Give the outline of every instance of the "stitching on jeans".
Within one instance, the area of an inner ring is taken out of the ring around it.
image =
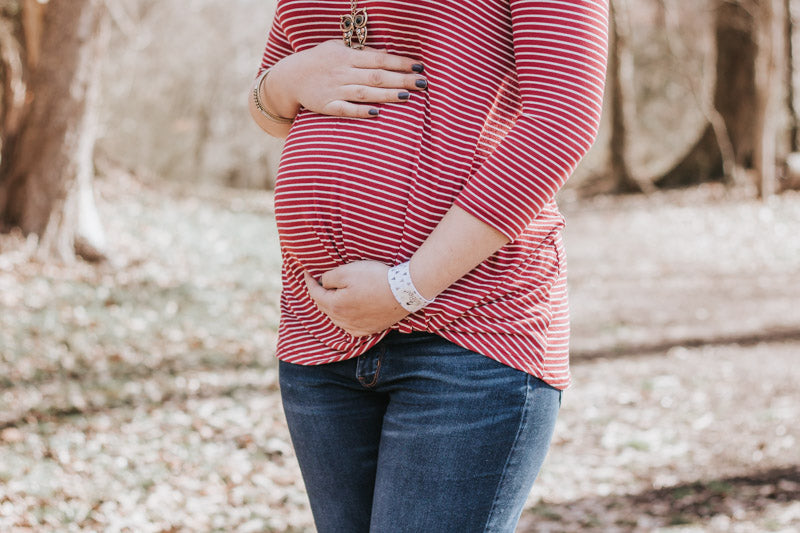
[[[499,494],[508,476],[509,464],[511,460],[518,448],[521,433],[526,424],[529,414],[528,406],[532,396],[531,385],[531,376],[527,374],[525,385],[525,400],[522,407],[522,414],[513,443],[509,451],[500,479],[498,483],[493,502],[488,514],[486,522],[484,526],[484,532],[488,531],[488,527],[493,519],[499,498]]]
[[[359,380],[363,386],[367,388],[371,388],[375,386],[378,380],[380,372],[383,357],[385,353],[386,348],[382,346],[379,354],[376,368],[373,379],[370,383],[365,383],[363,378],[359,376]]]

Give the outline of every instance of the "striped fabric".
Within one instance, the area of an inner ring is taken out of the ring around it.
[[[285,142],[275,186],[275,211],[283,258],[281,312],[277,357],[296,364],[322,364],[359,356],[386,334],[355,338],[332,324],[316,307],[304,287],[303,269],[316,277],[339,265],[367,258],[393,265],[408,260],[454,203],[508,236],[512,241],[438,296],[434,303],[392,326],[404,332],[423,330],[434,332],[458,344],[540,378],[561,390],[569,385],[568,350],[569,327],[565,258],[561,235],[563,220],[553,198],[593,142],[599,123],[606,60],[607,2],[603,0],[359,0],[358,5],[368,8],[368,45],[422,61],[429,84],[428,91],[412,91],[409,102],[381,104],[378,119],[351,119],[322,115],[301,109]],[[326,39],[340,38],[339,15],[350,11],[350,0],[279,0],[261,67],[266,69],[287,55],[313,47]]]

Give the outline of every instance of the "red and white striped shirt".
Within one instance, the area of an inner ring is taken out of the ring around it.
[[[422,61],[429,86],[428,91],[412,91],[408,102],[381,104],[378,119],[353,119],[322,115],[301,108],[286,140],[275,184],[275,212],[283,259],[281,309],[277,357],[288,362],[311,365],[334,362],[358,356],[377,343],[386,333],[355,338],[334,325],[310,299],[302,276],[305,269],[316,277],[341,264],[368,259],[394,265],[408,260],[454,203],[513,240],[439,295],[432,304],[397,323],[392,329],[434,332],[455,343],[540,378],[561,390],[569,385],[568,350],[569,325],[565,258],[561,236],[563,221],[553,198],[595,139],[599,122],[606,64],[607,0],[359,0],[358,5],[368,9],[368,45]],[[350,0],[279,0],[261,66],[262,71],[288,55],[340,36],[339,15],[350,12]]]

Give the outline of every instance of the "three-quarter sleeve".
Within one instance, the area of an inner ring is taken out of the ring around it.
[[[285,57],[294,53],[294,49],[286,36],[278,16],[276,15],[273,19],[268,35],[266,46],[262,57],[258,74],[271,67]]]
[[[523,109],[513,126],[484,162],[470,178],[455,200],[456,204],[512,239],[516,238],[552,199],[593,143],[599,127],[607,56],[608,9],[606,0],[545,1],[539,0],[510,0],[514,56]]]

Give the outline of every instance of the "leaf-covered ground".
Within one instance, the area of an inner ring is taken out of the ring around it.
[[[280,407],[273,357],[279,286],[279,258],[269,194],[210,189],[188,191],[119,179],[98,184],[113,257],[106,265],[53,266],[29,259],[31,246],[17,235],[0,236],[0,531],[70,532],[314,531]],[[565,201],[573,315],[574,387],[566,392],[553,446],[522,519],[519,531],[797,531],[800,527],[800,364],[800,196],[788,193],[766,204],[731,196],[711,187],[648,197]]]

